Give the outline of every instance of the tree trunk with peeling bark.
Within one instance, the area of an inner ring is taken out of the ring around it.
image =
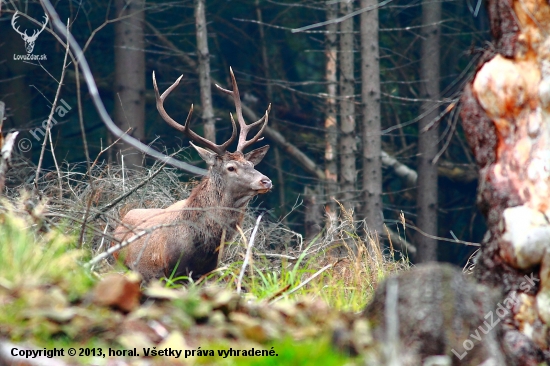
[[[115,23],[115,109],[114,114],[117,125],[123,130],[132,127],[131,135],[137,139],[143,141],[145,137],[145,48],[143,27],[145,26],[145,16],[144,9],[146,0],[115,0],[117,15],[124,18]],[[125,143],[120,143],[119,151],[124,155],[124,164],[133,168],[142,167],[142,154]]]
[[[372,232],[376,231],[379,235],[383,235],[382,190],[382,176],[380,104],[380,67],[379,62],[378,17],[377,0],[361,0],[361,8],[374,7],[373,10],[361,13],[361,70],[362,88],[361,92],[363,113],[362,130],[362,138],[363,146],[362,163],[363,175],[362,184],[363,214],[369,230]]]
[[[197,45],[198,67],[200,91],[202,111],[202,118],[204,125],[204,137],[212,142],[216,142],[216,135],[215,122],[212,101],[210,74],[210,59],[208,43],[208,36],[205,12],[205,0],[195,0],[195,18]]]
[[[422,95],[425,99],[421,109],[423,116],[419,123],[419,136],[418,140],[419,150],[418,159],[417,216],[417,225],[423,232],[433,236],[437,236],[438,222],[438,172],[437,165],[432,162],[438,151],[438,125],[437,121],[438,115],[437,101],[439,97],[440,61],[440,28],[439,23],[441,19],[441,2],[424,0],[422,7],[422,21],[423,25],[422,34],[424,39],[422,43],[421,64]],[[418,251],[417,262],[437,261],[437,239],[422,234],[418,231],[416,238]]]
[[[354,19],[350,18],[340,23],[340,99],[340,137],[339,142],[340,178],[340,198],[346,210],[353,211],[357,200],[356,193],[356,182],[357,178],[356,165],[356,132],[354,91]],[[346,15],[352,13],[354,9],[354,1],[342,1],[340,4],[341,15]]]
[[[476,263],[475,274],[478,280],[493,287],[502,287],[504,292],[503,301],[509,300],[502,316],[506,332],[505,339],[519,365],[537,365],[543,361],[550,362],[550,113],[550,4],[544,0],[488,0],[488,7],[492,34],[495,39],[494,48],[487,50],[473,78],[463,92],[461,115],[465,132],[480,170],[478,193],[478,202],[486,218],[489,230],[485,237]]]

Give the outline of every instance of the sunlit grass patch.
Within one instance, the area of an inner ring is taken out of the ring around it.
[[[40,222],[42,206],[38,205],[30,213],[3,200],[0,215],[0,302],[2,310],[0,314],[0,335],[7,336],[13,340],[31,338],[46,340],[59,333],[63,333],[63,322],[74,317],[75,313],[70,303],[77,300],[91,289],[95,281],[82,266],[81,259],[86,252],[74,248],[75,239],[63,233],[64,229],[50,228],[45,231]]]
[[[410,263],[407,256],[394,250],[391,240],[385,248],[376,234],[365,231],[359,232],[354,225],[347,224],[352,218],[344,209],[344,222],[335,236],[339,239],[336,244],[325,242],[327,238],[320,235],[294,256],[286,255],[278,255],[281,259],[275,262],[270,258],[257,254],[251,258],[245,269],[242,261],[236,261],[208,276],[210,280],[234,290],[239,290],[238,280],[242,271],[246,271],[241,284],[242,291],[250,297],[270,303],[285,298],[294,300],[304,296],[323,299],[332,308],[345,311],[361,311],[372,297],[379,283],[389,275],[410,268]],[[248,244],[245,237],[242,252]]]
[[[272,356],[234,356],[238,350],[239,354],[244,350],[251,351],[254,346],[240,346],[224,344],[207,346],[206,349],[216,349],[215,357],[195,358],[196,364],[221,365],[227,366],[240,365],[244,366],[263,365],[294,365],[298,366],[317,365],[352,365],[354,364],[350,358],[337,351],[332,347],[329,337],[325,336],[318,339],[302,341],[297,342],[293,339],[289,337],[271,343],[259,348],[255,346],[254,351],[264,351],[264,353],[271,352]]]
[[[7,289],[15,289],[23,287],[32,287],[57,284],[73,297],[80,295],[89,290],[93,283],[91,276],[82,266],[80,260],[86,252],[74,248],[75,239],[63,233],[63,229],[52,228],[47,232],[38,232],[38,226],[29,215],[18,214],[8,205],[8,209],[0,212],[0,256],[2,263],[0,267],[0,284]],[[35,211],[35,217],[40,216]]]

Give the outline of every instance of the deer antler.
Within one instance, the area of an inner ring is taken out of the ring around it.
[[[39,31],[37,30],[33,30],[33,35],[28,38],[35,40],[38,36],[45,28],[49,20],[49,17],[46,15],[44,15],[45,21],[42,26],[42,27]]]
[[[24,33],[19,30],[19,26],[16,26],[16,21],[19,17],[18,11],[16,11],[12,18],[11,24],[13,29],[19,34],[27,39],[31,40],[35,40],[38,36],[45,28],[49,20],[49,18],[47,14],[44,15],[45,21],[42,25],[42,28],[39,30],[33,30],[33,34],[29,37],[26,32],[27,31],[26,29]]]
[[[240,129],[237,151],[243,152],[243,150],[252,144],[263,139],[263,137],[260,137],[266,126],[268,121],[268,115],[271,108],[271,104],[269,104],[264,116],[257,121],[247,125],[244,120],[242,112],[242,108],[238,86],[232,69],[230,66],[230,72],[233,90],[231,91],[223,88],[216,84],[216,87],[223,92],[228,94],[233,97]],[[251,139],[247,141],[246,138],[249,131],[254,127],[263,123],[263,124],[257,134]],[[232,123],[235,124],[233,117],[230,113]]]
[[[155,75],[153,71],[153,82],[156,98],[156,105],[160,115],[169,125],[178,130],[185,133],[192,141],[202,144],[219,155],[223,155],[230,144],[232,143],[236,136],[236,123],[232,120],[233,129],[232,136],[224,143],[220,145],[215,144],[215,143],[200,136],[191,130],[189,126],[193,110],[193,106],[192,104],[185,122],[183,126],[170,117],[165,110],[163,104],[166,98],[179,84],[183,76],[180,76],[161,96],[159,93]]]
[[[26,30],[23,32],[19,31],[19,26],[16,26],[15,22],[19,16],[18,11],[15,11],[17,12],[13,15],[11,23],[12,27],[16,32],[22,36],[26,36],[29,37],[26,34]]]

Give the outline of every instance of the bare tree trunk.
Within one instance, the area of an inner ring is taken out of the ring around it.
[[[466,87],[462,96],[461,116],[465,133],[480,170],[478,196],[480,207],[487,219],[488,231],[484,238],[476,264],[475,275],[483,283],[502,289],[505,309],[498,315],[506,326],[504,337],[518,365],[550,364],[550,356],[550,168],[550,3],[542,0],[527,2],[520,0],[489,0],[487,4],[492,33],[495,38],[494,47],[486,51],[473,79]]]
[[[201,102],[202,108],[202,118],[204,125],[204,136],[209,140],[215,142],[216,138],[215,122],[212,101],[210,73],[210,60],[208,44],[208,36],[205,12],[205,0],[195,0],[195,9],[196,31],[197,44],[198,66]]]
[[[312,240],[321,232],[322,228],[323,219],[322,218],[322,206],[319,201],[319,192],[318,187],[311,188],[306,186],[305,189],[303,199],[304,197],[305,219],[305,241],[308,242]]]
[[[13,60],[13,55],[18,54],[25,53],[25,45],[19,37],[13,31],[9,21],[0,22],[0,34],[4,35],[1,42],[2,53],[0,55],[0,78],[2,81],[0,84],[0,97],[9,109],[6,113],[9,122],[17,128],[29,127],[32,119],[32,101],[33,101],[30,84],[32,79],[33,71],[33,67],[29,63],[18,60]],[[43,138],[43,134],[38,133],[36,129],[29,130],[31,137],[27,136],[33,143],[39,141]],[[28,153],[31,157],[32,150]]]
[[[379,236],[383,234],[382,189],[381,129],[380,114],[380,74],[378,29],[379,25],[378,18],[377,0],[361,0],[361,8],[374,7],[373,10],[361,13],[361,68],[362,88],[361,92],[363,113],[362,130],[362,136],[363,154],[362,159],[363,179],[362,183],[363,195],[363,214],[369,230],[378,232]]]
[[[4,119],[5,107],[5,103],[2,101],[0,101],[0,198],[4,193],[5,182],[7,173],[10,166],[11,155],[13,151],[14,144],[17,136],[20,132],[13,132],[8,134],[4,137],[2,132]]]
[[[336,100],[337,92],[337,68],[338,54],[337,37],[338,27],[337,23],[333,23],[327,26],[325,56],[326,54],[326,68],[327,94],[325,118],[325,171],[326,181],[325,188],[327,200],[326,209],[329,228],[333,226],[337,217],[337,205],[334,200],[338,189],[338,178],[337,155],[338,145],[337,106]],[[327,15],[327,20],[337,19],[338,15],[338,4],[332,3],[326,5]]]
[[[440,61],[440,28],[439,23],[441,19],[441,2],[425,0],[422,6],[423,42],[422,41],[421,62],[422,96],[426,99],[421,108],[423,116],[419,124],[418,184],[417,191],[417,226],[425,233],[436,236],[438,227],[438,174],[437,165],[432,162],[438,151],[438,126],[437,122],[438,114],[437,101],[439,97]],[[419,231],[416,236],[418,249],[417,262],[437,261],[437,240],[423,235]],[[429,126],[435,123],[436,124],[426,131]]]
[[[263,67],[266,81],[266,90],[268,99],[270,103],[273,103],[273,93],[271,81],[270,69],[264,30],[262,13],[259,4],[259,0],[255,2],[261,42]],[[277,171],[278,189],[280,207],[284,208],[286,205],[285,186],[285,182],[281,160],[280,150],[276,145],[273,149],[275,160],[275,166]],[[271,112],[270,120],[271,128],[277,130],[277,125],[275,117],[275,111]],[[286,215],[284,221],[286,223]]]
[[[145,15],[144,10],[145,0],[115,0],[116,10],[119,17],[129,16],[115,23],[115,110],[114,114],[116,123],[122,130],[126,130],[129,126],[133,127],[132,135],[139,140],[143,141],[145,137],[145,80],[144,25]],[[122,142],[119,150],[124,156],[124,164],[133,167],[142,167],[142,154]]]
[[[339,146],[340,168],[340,183],[341,199],[346,210],[354,210],[357,199],[356,197],[356,182],[357,178],[356,165],[356,130],[354,96],[354,33],[354,19],[351,18],[340,23],[340,105],[340,137]],[[340,4],[341,15],[345,15],[351,13],[354,8],[354,1],[342,1]]]

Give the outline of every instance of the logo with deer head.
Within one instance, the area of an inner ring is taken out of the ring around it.
[[[34,48],[36,39],[45,28],[50,18],[46,15],[44,15],[45,21],[42,25],[42,27],[40,30],[34,29],[32,35],[28,36],[26,28],[24,32],[19,31],[19,26],[16,25],[16,21],[19,16],[18,11],[16,11],[12,18],[11,24],[14,30],[19,34],[20,34],[25,43],[25,46],[27,54],[31,54]]]

